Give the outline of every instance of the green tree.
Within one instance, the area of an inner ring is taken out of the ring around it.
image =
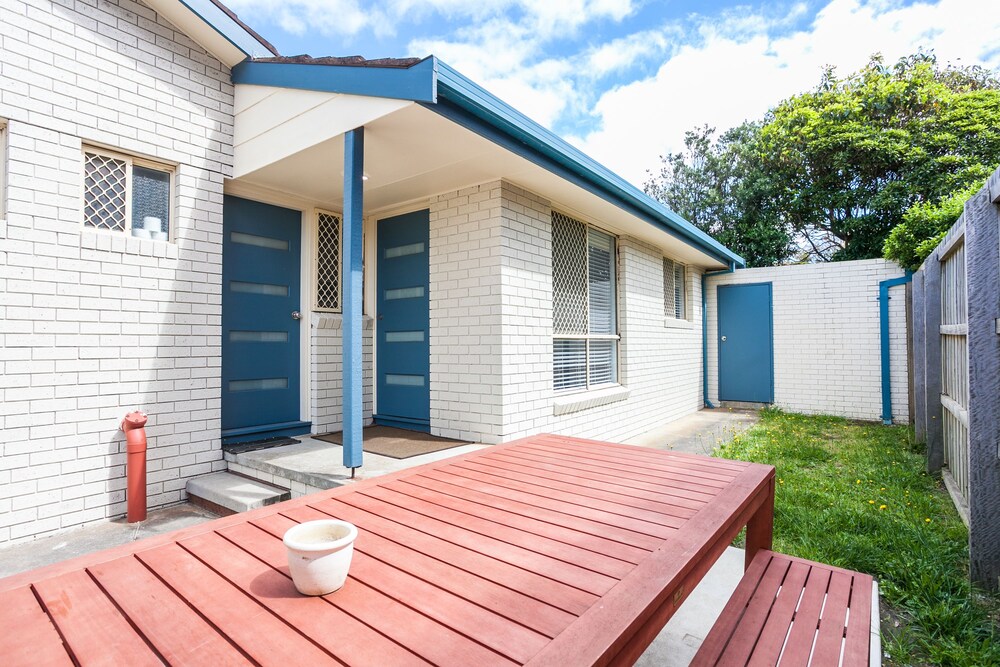
[[[814,90],[788,98],[770,111],[760,123],[745,124],[721,135],[715,142],[705,128],[689,134],[686,152],[665,157],[660,174],[647,183],[646,191],[700,222],[696,223],[736,249],[765,247],[782,235],[793,237],[795,245],[775,260],[769,251],[754,255],[757,265],[785,261],[797,251],[817,261],[886,257],[911,267],[921,259],[918,247],[936,235],[955,202],[946,203],[956,193],[984,181],[1000,161],[1000,81],[990,72],[978,67],[940,67],[933,55],[920,53],[888,65],[877,55],[861,70],[842,79],[829,67]],[[901,225],[905,228],[887,243],[891,230]],[[705,207],[698,215],[691,209]]]
[[[716,141],[714,128],[704,126],[685,133],[685,151],[663,156],[659,174],[650,177],[645,184],[646,193],[669,206],[695,225],[744,257],[749,267],[780,264],[789,255],[791,244],[789,233],[782,225],[774,223],[767,211],[767,200],[771,185],[759,168],[754,146],[760,131],[759,124],[745,123],[725,132]]]

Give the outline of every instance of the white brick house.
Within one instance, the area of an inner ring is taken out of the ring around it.
[[[277,58],[268,45],[215,2],[167,0],[7,0],[0,8],[0,111],[4,143],[0,238],[0,544],[124,514],[125,458],[120,420],[136,407],[150,414],[148,498],[153,507],[181,501],[188,478],[223,468],[221,441],[340,430],[376,420],[487,443],[548,431],[621,441],[703,406],[702,273],[742,265],[742,259],[434,58],[419,61]]]

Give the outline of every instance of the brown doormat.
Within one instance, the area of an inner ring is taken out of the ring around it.
[[[373,425],[363,429],[363,451],[397,459],[402,459],[470,444],[469,442],[437,437],[426,433],[385,426]],[[336,444],[343,444],[342,431],[313,436],[313,438]]]

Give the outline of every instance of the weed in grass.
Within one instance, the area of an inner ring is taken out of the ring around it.
[[[1000,597],[979,594],[968,584],[967,532],[942,485],[924,472],[923,449],[912,445],[908,429],[848,421],[840,418],[794,415],[771,409],[762,411],[760,424],[717,449],[718,456],[771,464],[776,467],[775,550],[868,573],[878,578],[884,609],[894,621],[883,629],[887,665],[931,664],[969,666],[1000,665],[1000,632],[994,622],[1000,612]]]

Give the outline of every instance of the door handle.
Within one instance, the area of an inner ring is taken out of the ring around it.
[[[727,338],[724,334],[721,338],[721,341],[724,342],[728,339]]]
[[[296,311],[292,311],[291,315],[292,319],[297,320],[301,320],[302,318],[302,314],[297,309]]]

